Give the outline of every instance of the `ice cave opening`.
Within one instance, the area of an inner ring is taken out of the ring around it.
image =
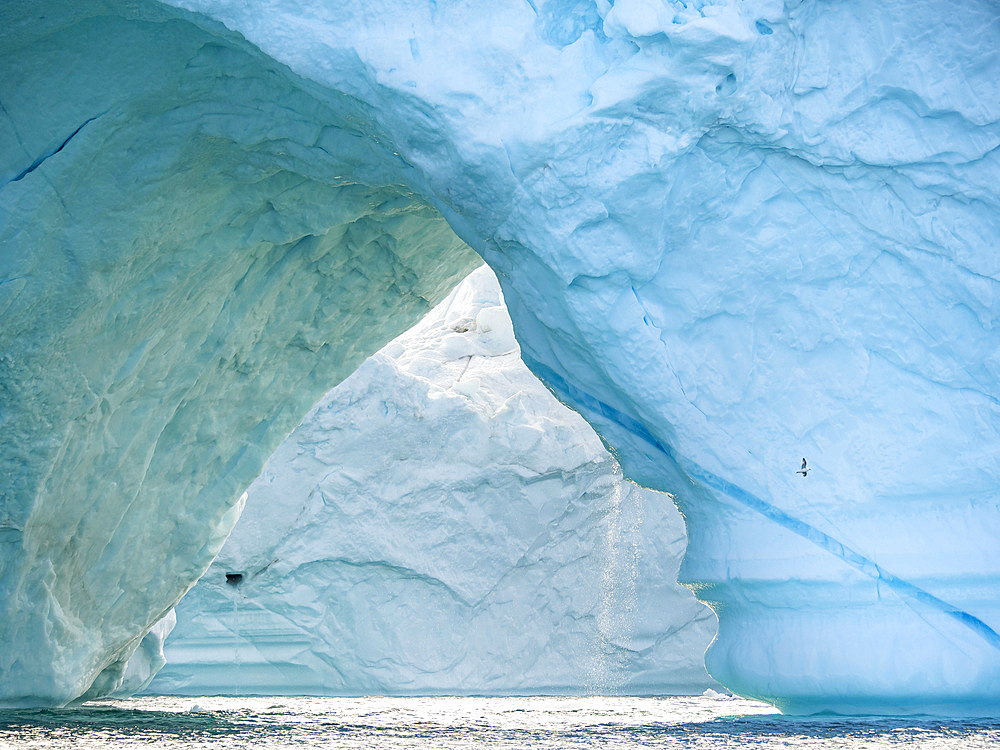
[[[16,0],[0,8],[0,551],[0,702],[55,705],[108,692],[121,682],[128,656],[210,564],[236,520],[245,491],[271,452],[323,393],[422,316],[483,258],[498,275],[525,361],[553,392],[597,428],[629,478],[674,494],[688,524],[689,548],[680,576],[719,616],[719,635],[705,657],[710,673],[730,689],[789,711],[992,713],[1000,708],[1000,495],[1000,198],[1000,15],[994,2],[829,2],[618,0],[477,3],[200,0]]]
[[[179,695],[630,695],[695,694],[722,689],[705,671],[703,656],[716,631],[716,617],[675,581],[686,541],[683,521],[668,496],[629,484],[590,426],[559,402],[524,366],[495,276],[485,266],[477,269],[415,326],[385,346],[321,399],[274,453],[248,491],[244,511],[211,568],[176,607],[176,625],[165,640],[158,631],[138,658],[166,662],[145,693]]]

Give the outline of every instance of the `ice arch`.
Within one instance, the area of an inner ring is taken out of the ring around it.
[[[683,574],[720,615],[720,637],[708,654],[708,668],[724,685],[789,709],[994,711],[1000,701],[1000,611],[997,606],[1000,450],[998,261],[1000,158],[1000,17],[991,2],[672,2],[661,0],[526,3],[251,3],[226,0],[179,0],[207,26],[219,21],[303,78],[318,100],[360,103],[362,126],[400,156],[369,184],[405,184],[441,211],[454,229],[498,271],[526,359],[562,398],[578,407],[616,450],[627,473],[644,483],[677,493],[689,523],[690,548]],[[101,109],[72,116],[57,133],[23,127],[40,141],[11,167],[12,189],[61,169],[95,124]],[[804,454],[815,468],[806,480],[793,473]],[[7,294],[18,292],[21,278],[7,273]],[[8,23],[15,35],[38,24]]]

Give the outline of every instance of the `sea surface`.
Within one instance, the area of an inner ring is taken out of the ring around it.
[[[930,718],[796,718],[780,716],[768,705],[736,698],[699,696],[655,698],[599,697],[564,698],[542,697],[486,698],[443,697],[427,698],[228,698],[145,697],[131,700],[93,702],[68,710],[0,710],[0,748],[60,750],[64,748],[163,748],[167,750],[261,748],[353,748],[373,750],[384,748],[689,748],[932,748],[938,750],[1000,747],[1000,719],[956,721]]]

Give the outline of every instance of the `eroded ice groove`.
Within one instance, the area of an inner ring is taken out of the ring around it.
[[[239,514],[239,497],[269,454],[323,392],[432,307],[478,260],[410,184],[407,169],[359,102],[308,83],[217,24],[151,3],[73,2],[4,3],[0,25],[0,246],[0,703],[61,704],[84,695],[103,695],[119,687],[127,658],[145,636],[149,668],[125,686],[139,687],[159,665],[151,628],[207,568]]]
[[[727,686],[791,709],[994,711],[1000,698],[1000,660],[993,646],[943,612],[923,606],[722,491],[688,476],[694,465],[818,530],[995,632],[1000,626],[995,590],[1000,571],[998,480],[1000,476],[1000,332],[1000,208],[995,187],[1000,181],[1000,22],[995,2],[739,2],[493,3],[339,4],[182,0],[183,5],[212,15],[303,75],[368,101],[405,159],[425,175],[434,200],[465,239],[498,271],[524,353],[582,391],[644,425],[678,460],[587,409],[633,479],[676,494],[688,521],[690,544],[682,575],[720,613],[720,634],[708,656],[710,671]],[[806,479],[794,473],[804,455],[814,469]]]
[[[683,522],[668,497],[628,484],[587,423],[554,399],[522,363],[494,275],[482,267],[415,327],[392,342],[324,397],[270,459],[249,492],[245,510],[214,564],[178,607],[178,624],[164,647],[168,664],[151,684],[151,692],[207,694],[617,693],[698,693],[715,684],[703,669],[703,653],[714,634],[714,616],[674,581],[684,544]]]

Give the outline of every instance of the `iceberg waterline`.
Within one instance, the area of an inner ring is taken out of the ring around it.
[[[688,523],[689,549],[680,575],[720,616],[720,634],[706,657],[711,674],[735,691],[793,710],[994,711],[1000,698],[1000,654],[989,634],[1000,627],[994,591],[1000,566],[998,339],[1000,80],[1000,17],[992,3],[654,2],[650,1],[465,4],[259,3],[185,0],[184,34],[206,35],[264,65],[303,97],[275,110],[323,123],[328,106],[371,142],[352,165],[372,187],[402,184],[405,199],[433,207],[498,273],[526,361],[612,445],[628,477],[675,495]],[[26,85],[20,98],[3,91],[6,116],[31,143],[4,167],[3,208],[24,201],[0,239],[48,259],[59,253],[20,228],[75,184],[71,169],[114,176],[121,166],[85,162],[81,146],[107,125],[102,102],[67,95],[31,101]],[[51,405],[35,428],[19,427],[2,460],[16,471],[6,510],[16,548],[61,486],[48,478],[86,477],[50,437],[79,419],[69,397],[39,400],[24,374],[43,372],[41,393],[71,393],[54,373],[36,367],[13,371],[4,420],[35,425],[24,402]],[[209,92],[231,90],[228,99],[191,120],[247,128],[269,126],[274,138],[230,138],[234,156],[263,150],[291,174],[309,173],[327,158],[314,148],[292,163],[296,143],[320,143],[257,111],[245,111],[247,79],[234,82],[213,46],[213,65],[183,68]],[[100,238],[144,235],[93,230],[78,238],[81,251],[39,291],[17,267],[2,270],[15,306],[80,290],[65,309],[93,307],[97,268],[110,251]],[[221,541],[226,509],[263,461],[262,454],[208,493],[176,558],[199,559],[178,578],[190,585],[218,545],[192,555],[206,535]],[[157,594],[151,617],[136,617],[64,687],[37,687],[38,695],[67,699],[114,652],[116,660],[179,594],[177,586]],[[9,23],[3,59],[50,70],[67,40],[29,45],[24,34],[40,25],[27,13]],[[222,428],[264,455],[306,406],[303,392],[270,439],[259,438],[249,423]],[[228,223],[188,217],[226,258],[246,239],[227,236]],[[314,211],[266,211],[266,224],[292,234]],[[41,352],[62,351],[39,326],[6,329]],[[123,471],[119,445],[135,426],[112,429],[111,463],[91,470],[103,478]],[[177,160],[140,161],[139,177],[177,176]],[[144,480],[138,508],[167,507],[166,490]],[[138,154],[154,142],[136,116],[115,124],[133,133]],[[203,476],[217,476],[241,449],[230,440]],[[95,433],[120,420],[117,401],[92,416]],[[257,206],[282,193],[272,184],[252,183]],[[144,19],[113,20],[116,7],[90,25],[145,23]],[[245,212],[252,198],[231,192],[226,204]],[[55,537],[51,512],[34,539]],[[280,401],[290,384],[276,381],[267,395]],[[171,445],[172,460],[203,445]],[[794,474],[803,455],[814,469],[807,478]],[[65,593],[46,616],[60,623]],[[123,587],[122,607],[133,606],[132,584]],[[226,34],[219,23],[244,36],[256,50]],[[65,33],[85,47],[79,23]],[[390,337],[372,333],[369,352]],[[231,404],[249,399],[222,389]],[[114,244],[123,258],[136,248]]]

